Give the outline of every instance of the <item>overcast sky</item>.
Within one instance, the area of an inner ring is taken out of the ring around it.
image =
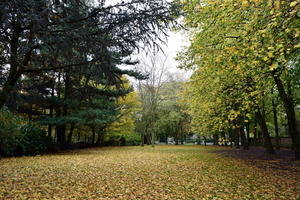
[[[167,42],[167,46],[162,44],[161,46],[163,49],[165,53],[169,55],[169,62],[173,67],[172,66],[172,71],[179,73],[187,73],[183,70],[180,70],[175,67],[178,65],[174,58],[175,57],[177,52],[181,49],[181,47],[187,44],[187,43],[183,41],[183,37],[180,33],[176,33],[170,32],[169,34],[170,36],[166,42]],[[106,3],[106,5],[113,5],[117,3],[123,1],[127,1],[125,0],[107,0]]]

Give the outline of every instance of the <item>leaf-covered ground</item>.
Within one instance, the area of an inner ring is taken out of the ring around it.
[[[272,163],[266,162],[264,168],[255,165],[255,161],[250,163],[245,160],[211,152],[230,149],[225,147],[196,146],[173,146],[139,147],[99,148],[71,151],[56,155],[48,155],[32,157],[10,158],[3,158],[0,162],[0,199],[12,198],[21,199],[50,199],[54,198],[63,199],[180,199],[300,199],[300,164],[297,160],[293,165],[293,170],[275,168],[271,166],[283,160],[275,158]],[[298,165],[299,169],[295,169]]]

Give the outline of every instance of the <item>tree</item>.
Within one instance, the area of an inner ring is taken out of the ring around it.
[[[151,129],[152,135],[152,147],[154,147],[155,137],[155,130],[156,112],[159,105],[163,99],[160,98],[161,90],[162,86],[169,80],[168,70],[170,67],[167,62],[168,61],[168,57],[161,54],[149,53],[148,58],[142,58],[142,61],[139,63],[138,68],[141,72],[148,73],[148,79],[139,82],[138,89],[138,94],[139,92],[142,108],[141,107],[142,113],[141,120],[148,119],[148,117],[145,118],[145,114],[149,116],[149,122]],[[143,123],[144,127],[148,123]],[[143,133],[146,128],[143,128]]]
[[[114,5],[105,6],[105,1],[98,2],[98,4],[82,0],[70,1],[67,0],[43,1],[44,0],[14,1],[5,0],[0,2],[0,25],[1,29],[0,36],[0,41],[4,46],[4,56],[1,57],[1,66],[8,65],[8,72],[3,83],[0,98],[0,109],[5,104],[15,85],[22,74],[37,72],[67,70],[72,67],[78,66],[85,67],[93,67],[98,82],[104,78],[104,79],[117,85],[116,78],[121,71],[111,65],[112,60],[119,59],[124,63],[132,63],[129,59],[123,59],[135,50],[140,50],[149,47],[160,48],[155,41],[159,40],[162,41],[163,36],[166,36],[166,31],[176,24],[174,20],[180,13],[176,5],[160,0],[151,1],[135,0],[118,3]],[[119,56],[114,56],[118,52]]]
[[[299,158],[300,146],[298,134],[296,128],[295,110],[285,90],[281,76],[286,73],[291,59],[298,55],[299,51],[299,37],[298,2],[294,1],[287,1],[283,2],[277,1],[245,1],[241,2],[231,1],[203,1],[200,3],[197,1],[185,1],[185,11],[189,13],[185,18],[184,23],[192,30],[190,34],[191,45],[186,52],[179,55],[179,59],[186,61],[184,65],[189,68],[201,63],[202,67],[211,65],[212,73],[225,72],[233,79],[241,77],[240,81],[244,81],[251,77],[251,84],[244,85],[244,102],[252,101],[252,105],[256,106],[256,116],[264,136],[265,140],[268,140],[268,133],[258,105],[262,98],[261,92],[267,91],[266,88],[272,88],[272,84],[276,84],[279,93],[288,117],[289,130],[292,137],[296,158]],[[271,146],[268,146],[269,153],[273,153]]]
[[[158,117],[157,118],[157,123],[159,124],[160,130],[166,130],[165,133],[169,136],[174,136],[175,144],[178,145],[179,138],[181,140],[181,144],[183,144],[184,140],[189,131],[189,125],[190,117],[187,113],[183,108],[185,104],[182,104],[180,95],[183,91],[184,85],[184,77],[180,77],[177,73],[177,77],[176,75],[171,76],[170,80],[162,85],[161,90],[161,94],[160,92],[159,98],[164,100],[160,104],[157,110]]]

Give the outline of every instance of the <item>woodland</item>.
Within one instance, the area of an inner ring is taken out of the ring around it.
[[[105,1],[50,1],[1,1],[1,48],[0,83],[1,131],[0,140],[1,154],[8,156],[39,154],[47,150],[54,151],[91,146],[150,145],[155,146],[155,142],[167,144],[170,138],[176,145],[191,142],[199,143],[213,140],[214,144],[242,146],[246,150],[253,146],[263,145],[267,154],[275,154],[274,148],[288,147],[295,151],[295,159],[300,159],[299,113],[299,68],[298,55],[300,46],[299,35],[299,1],[265,1],[261,0],[241,1],[201,1],[197,0],[179,1],[145,1],[141,0],[123,1],[110,5]],[[166,44],[169,31],[180,32],[189,43],[178,52],[176,58],[178,68],[189,71],[192,75],[188,77],[173,73],[168,62],[168,57],[161,47]],[[280,144],[280,137],[290,137],[292,142],[288,145]],[[30,152],[31,146],[36,146],[36,153]],[[275,143],[270,139],[275,138]]]
[[[294,151],[296,159],[300,159],[299,112],[299,68],[298,55],[300,46],[299,35],[299,1],[267,1],[261,0],[239,1],[217,1],[195,0],[169,1],[157,0],[151,1],[141,0],[121,1],[110,5],[105,1],[27,0],[5,1],[0,2],[0,59],[0,104],[1,112],[0,153],[4,156],[36,155],[51,151],[101,146],[152,145],[159,143],[168,144],[169,140],[176,145],[191,142],[201,143],[212,140],[214,144],[239,147],[240,143],[245,151],[250,145],[257,146],[262,145],[268,154],[276,154],[274,148],[288,147]],[[181,32],[189,43],[177,53],[176,60],[179,68],[189,71],[192,75],[188,78],[172,72],[161,46],[166,44],[169,31]],[[285,145],[279,143],[281,137],[290,137],[293,144]],[[271,137],[277,140],[271,143]],[[130,80],[135,78],[134,85]]]
[[[110,2],[105,0],[1,0],[0,5],[0,156],[0,198],[35,199],[131,199],[299,199],[300,141],[300,64],[297,57],[300,52],[300,28],[299,1],[257,0],[123,0]],[[169,62],[169,57],[162,47],[167,45],[169,32],[180,32],[188,44],[182,47],[175,57],[176,64]],[[280,143],[281,138],[290,138],[291,144]],[[184,70],[174,73],[173,67]]]

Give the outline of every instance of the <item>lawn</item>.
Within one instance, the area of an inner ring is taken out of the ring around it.
[[[255,165],[253,161],[250,166],[248,160],[226,157],[213,151],[228,150],[230,147],[198,146],[184,146],[164,145],[153,148],[149,146],[143,147],[122,147],[98,148],[70,151],[54,155],[48,155],[31,157],[9,158],[3,158],[0,162],[0,199],[14,198],[19,199],[50,199],[54,198],[63,199],[180,199],[300,199],[300,168],[293,166],[293,170],[277,169],[273,167],[276,162],[284,162],[280,160],[266,163],[264,167]]]

